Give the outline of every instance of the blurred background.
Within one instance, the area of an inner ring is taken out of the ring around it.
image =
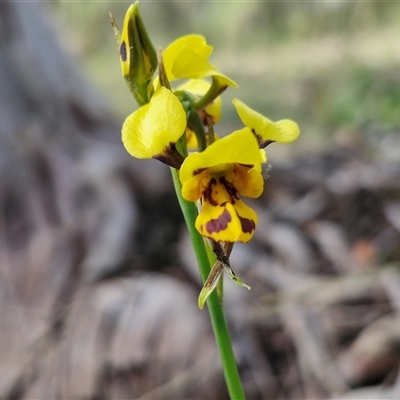
[[[206,310],[197,309],[200,279],[167,168],[156,161],[138,161],[128,156],[120,143],[120,129],[125,117],[137,108],[122,78],[108,12],[112,13],[120,27],[130,2],[22,2],[4,1],[0,4],[0,397],[6,399],[132,399],[228,399]],[[400,4],[393,2],[197,2],[141,1],[141,13],[155,46],[164,48],[176,37],[190,33],[203,34],[215,49],[210,61],[240,85],[223,94],[223,121],[215,129],[222,135],[242,126],[230,102],[234,96],[273,120],[289,118],[298,122],[302,136],[291,145],[273,144],[266,149],[271,167],[262,197],[250,203],[260,217],[254,240],[246,245],[236,245],[231,258],[234,270],[253,289],[249,292],[225,280],[225,306],[246,395],[250,399],[400,399],[400,74]]]

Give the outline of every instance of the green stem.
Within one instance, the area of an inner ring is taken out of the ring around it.
[[[195,111],[199,111],[203,110],[206,106],[214,101],[220,94],[226,90],[227,86],[225,85],[221,85],[218,79],[213,76],[212,79],[212,83],[209,89],[203,97],[193,104],[193,108]]]
[[[231,400],[244,400],[245,398],[233,350],[229,331],[223,309],[216,290],[208,297],[207,302],[215,338],[219,351],[224,373],[225,379]],[[195,220],[197,216],[197,210],[195,204],[182,198],[181,193],[181,184],[179,178],[179,171],[171,168],[174,185],[178,199],[180,205],[189,231],[203,283],[205,282],[211,269],[210,263],[204,241],[202,237],[195,228]]]
[[[199,152],[205,150],[207,146],[205,133],[203,125],[197,112],[190,110],[188,116],[188,124],[190,125],[192,129],[195,133],[198,143]]]

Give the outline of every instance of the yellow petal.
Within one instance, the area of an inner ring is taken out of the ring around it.
[[[195,225],[200,234],[208,238],[218,241],[234,242],[239,241],[246,242],[250,240],[254,233],[254,230],[257,223],[257,215],[253,210],[244,204],[241,200],[237,200],[236,204],[226,203],[222,205],[214,206],[207,202],[203,202],[202,208],[198,217],[197,217]]]
[[[238,240],[245,243],[249,241],[252,237],[254,233],[256,226],[258,222],[258,218],[256,212],[251,208],[246,205],[243,201],[239,200],[239,201],[235,202],[234,207],[241,224],[241,234]]]
[[[215,208],[222,207],[227,207],[227,204],[232,204],[235,211],[231,216],[232,220],[232,225],[227,224],[227,230],[224,234],[231,235],[231,239],[225,239],[225,241],[241,241],[246,242],[252,238],[258,219],[256,213],[239,198],[236,192],[238,188],[235,186],[226,185],[227,178],[239,167],[235,164],[224,168],[229,171],[222,181],[222,179],[215,178],[208,168],[207,172],[209,173],[208,180],[203,180],[203,184],[207,182],[206,188],[202,190],[202,200],[206,210],[210,210],[207,204]],[[258,176],[257,182],[247,181],[246,176],[243,175],[244,182],[242,183],[246,190],[247,194],[253,194],[257,197],[261,194],[263,187],[263,179],[260,171],[254,171]],[[211,235],[213,228],[218,229],[220,225],[228,216],[226,212],[215,221],[204,224],[204,229]],[[256,184],[253,192],[251,187],[255,182]],[[245,174],[245,167],[240,171]],[[240,230],[236,229],[239,225]]]
[[[252,129],[256,136],[262,139],[263,142],[274,141],[282,143],[288,143],[294,141],[299,136],[300,132],[297,124],[293,121],[287,119],[274,122],[253,110],[238,99],[233,99],[233,103],[244,125]]]
[[[187,147],[189,150],[193,150],[197,149],[198,145],[197,137],[196,136],[193,130],[191,130],[188,126],[186,129],[186,143]]]
[[[210,83],[204,80],[196,79],[191,79],[186,81],[177,87],[176,90],[182,90],[187,91],[196,95],[202,96],[203,95],[208,91],[211,85]]]
[[[199,35],[188,35],[180,38],[176,40],[167,47],[163,54],[163,58],[164,66],[167,76],[170,81],[179,78],[173,75],[172,68],[179,52],[182,46],[188,46],[196,54],[203,59],[207,60],[213,50],[212,46],[208,45],[205,38]]]
[[[253,198],[257,198],[262,194],[264,185],[264,179],[261,172],[260,164],[257,164],[257,167],[250,168],[246,166],[235,164],[233,172],[227,176],[227,180],[230,181],[239,193],[241,195],[245,197]]]
[[[190,154],[185,160],[180,170],[180,179],[183,184],[200,170],[222,164],[236,163],[241,164],[249,164],[251,165],[264,162],[262,154],[259,150],[258,144],[249,128],[244,128],[214,142],[202,152],[195,152]]]
[[[183,45],[176,54],[171,70],[173,78],[201,79],[206,77],[215,76],[219,81],[221,86],[228,86],[237,87],[237,84],[229,78],[223,74],[213,65],[187,45]]]
[[[221,113],[222,103],[221,98],[219,95],[214,101],[204,108],[205,111],[211,118],[213,124],[215,124],[219,122],[221,118]]]
[[[122,129],[122,141],[127,151],[133,156],[137,158],[152,158],[165,152],[166,148],[175,143],[180,138],[184,131],[186,126],[186,115],[182,105],[175,95],[170,91],[164,87],[160,87],[154,94],[149,103],[141,107],[127,118],[124,123]]]
[[[195,225],[200,234],[208,238],[213,239],[216,241],[228,241],[233,242],[238,241],[240,236],[242,235],[242,231],[240,221],[234,209],[232,204],[228,203],[224,204],[225,205],[213,206],[207,202],[203,202],[202,208],[199,215],[196,220]]]
[[[205,176],[207,172],[207,170],[205,170],[195,175],[186,181],[182,186],[182,197],[188,201],[192,201],[192,202],[196,201],[201,197],[204,186],[202,182],[205,178]]]

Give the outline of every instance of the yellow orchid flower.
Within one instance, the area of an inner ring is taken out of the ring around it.
[[[152,158],[157,159],[175,168],[179,169],[183,159],[176,149],[175,144],[185,131],[186,125],[186,114],[181,103],[175,95],[169,90],[164,87],[159,87],[152,97],[149,103],[141,107],[125,119],[122,129],[122,141],[127,151],[134,157],[142,159],[145,158]]]
[[[196,229],[204,236],[216,241],[233,242],[238,241],[247,242],[252,238],[258,220],[256,213],[241,200],[240,196],[255,198],[260,196],[263,190],[264,181],[261,171],[261,163],[266,161],[265,152],[259,149],[257,142],[249,128],[243,128],[213,143],[202,152],[190,153],[183,163],[180,170],[180,178],[182,185],[182,195],[186,200],[194,202],[201,198],[202,203],[200,212],[195,223]]]
[[[181,78],[192,79],[201,79],[212,76],[218,83],[222,87],[230,86],[237,87],[237,84],[219,71],[217,67],[210,63],[208,59],[214,47],[208,45],[204,37],[197,35],[187,35],[176,40],[167,47],[163,54],[163,60],[166,73],[169,81]]]
[[[289,143],[295,140],[299,136],[300,132],[298,125],[294,121],[286,119],[274,122],[265,117],[252,109],[238,99],[233,99],[232,102],[234,105],[238,114],[244,125],[250,128],[256,137],[261,149],[273,142]]]

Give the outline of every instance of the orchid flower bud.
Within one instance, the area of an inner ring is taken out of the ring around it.
[[[157,68],[158,64],[157,53],[151,41],[139,12],[139,3],[137,2],[130,6],[125,16],[121,37],[119,50],[122,73],[128,85],[134,96],[140,105],[146,104],[150,99],[153,90],[151,80]]]

